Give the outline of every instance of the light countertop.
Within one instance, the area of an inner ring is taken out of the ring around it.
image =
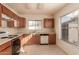
[[[27,33],[18,33],[14,34],[11,35],[18,35],[12,38],[10,38],[0,39],[0,45],[1,45],[8,42],[9,41],[10,41],[24,34],[25,34]],[[52,33],[33,33],[29,34],[29,35],[33,34],[33,35],[36,34],[55,34],[55,32],[50,32]],[[28,35],[27,35],[27,36],[28,36]]]
[[[19,33],[21,34],[16,34],[14,35],[19,35],[12,38],[8,38],[0,39],[0,45],[1,45],[8,42],[9,41],[13,40],[13,39],[18,37],[24,34]]]

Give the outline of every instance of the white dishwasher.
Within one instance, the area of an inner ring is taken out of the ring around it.
[[[41,34],[40,37],[41,35],[40,44],[48,44],[48,34]]]

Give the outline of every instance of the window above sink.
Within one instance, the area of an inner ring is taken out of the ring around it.
[[[41,20],[29,20],[28,23],[29,29],[32,30],[40,30],[42,26],[41,25],[42,21],[41,23]]]

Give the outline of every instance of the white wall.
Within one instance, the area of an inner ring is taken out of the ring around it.
[[[17,30],[20,32],[29,33],[33,32],[33,30],[29,30],[28,25],[28,20],[41,20],[42,24],[40,25],[42,26],[41,30],[36,30],[40,33],[49,33],[54,31],[54,29],[52,29],[44,28],[44,24],[43,26],[44,23],[43,22],[44,18],[53,18],[53,16],[45,15],[35,15],[31,14],[29,15],[24,15],[22,16],[26,17],[26,28],[22,28]]]
[[[69,13],[75,10],[79,9],[79,4],[75,3],[71,3],[73,4],[69,4],[67,5],[63,8],[57,13],[54,15],[55,21],[55,26],[57,38],[56,41],[57,39],[56,43],[59,47],[63,49],[66,53],[71,54],[79,54],[79,48],[78,48],[73,45],[68,43],[61,40],[61,29],[60,20],[61,22],[60,17]]]

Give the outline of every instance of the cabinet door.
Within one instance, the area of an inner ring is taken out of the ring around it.
[[[8,42],[4,44],[0,45],[0,51],[1,51],[10,46],[11,46],[11,41]]]
[[[44,20],[44,28],[54,28],[54,19],[53,18],[51,19],[47,18],[45,19]]]
[[[18,16],[14,13],[13,13],[12,17],[14,20],[18,20]]]
[[[13,16],[13,12],[6,7],[2,5],[2,13],[6,15],[7,15],[7,16],[12,18]]]
[[[0,28],[2,25],[1,26],[2,21],[1,23],[2,18],[2,14],[1,16],[2,12],[2,8],[0,3]]]
[[[20,41],[21,45],[20,43],[21,47],[23,46],[25,41],[24,40],[26,35],[22,34],[24,35],[22,35],[19,37]]]
[[[49,34],[49,39],[48,40],[49,44],[56,44],[56,34]]]
[[[7,27],[14,27],[14,21],[7,21]]]
[[[11,41],[8,42],[1,45],[0,46],[0,55],[8,55],[12,54],[12,50]]]
[[[36,44],[40,44],[40,35],[38,34],[34,35],[32,35],[32,37],[28,40],[26,44],[29,45]]]
[[[12,55],[12,47],[10,47],[12,46],[8,47],[2,51],[1,50],[0,55]]]
[[[26,22],[25,18],[18,18],[17,22],[18,24],[17,23],[18,27],[19,28],[25,28],[26,26]]]
[[[21,21],[21,27],[24,27],[22,28],[26,27],[26,22],[25,18],[22,18]]]

